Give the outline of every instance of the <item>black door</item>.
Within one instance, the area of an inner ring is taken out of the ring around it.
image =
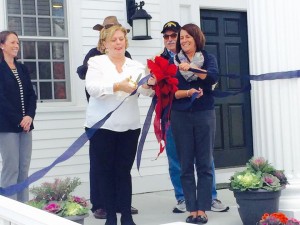
[[[217,57],[220,74],[238,74],[242,76],[249,73],[248,47],[247,26],[247,14],[243,12],[221,11],[215,10],[200,10],[201,22],[201,27],[206,37],[206,44],[205,48],[208,52],[213,54]],[[217,128],[214,153],[214,157],[216,168],[244,165],[249,158],[253,155],[252,140],[251,106],[250,103],[250,92],[246,92],[238,95],[224,98],[215,98],[217,121]],[[245,83],[244,79],[230,79],[225,77],[221,77],[216,88],[218,88],[223,91],[235,91],[240,90]]]

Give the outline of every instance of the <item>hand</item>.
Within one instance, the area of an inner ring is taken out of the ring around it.
[[[199,88],[199,90],[198,90],[194,88],[193,88],[189,90],[188,89],[188,93],[190,97],[195,93],[197,93],[196,99],[197,98],[201,98],[199,97],[203,96],[203,89]]]
[[[180,63],[178,67],[179,67],[179,70],[184,71],[188,71],[190,68],[190,64],[185,62],[184,63]]]
[[[30,116],[24,116],[20,124],[21,128],[22,127],[24,132],[29,132],[30,128],[31,125],[33,120],[32,119]]]
[[[155,76],[153,75],[151,75],[147,82],[148,87],[149,86],[153,86],[156,85],[157,81]]]
[[[204,79],[206,78],[207,74],[207,70],[206,70],[199,68],[194,68],[201,71],[204,73],[199,72],[201,73],[195,73],[199,78],[203,80]]]
[[[122,91],[128,93],[132,93],[137,87],[137,86],[136,82],[132,81],[130,77],[129,77],[118,83],[119,91]]]

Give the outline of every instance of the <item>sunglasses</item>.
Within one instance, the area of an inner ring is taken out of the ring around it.
[[[168,40],[170,36],[172,38],[170,39],[175,39],[177,37],[177,33],[173,33],[169,35],[165,34],[163,36],[164,39],[167,40]]]

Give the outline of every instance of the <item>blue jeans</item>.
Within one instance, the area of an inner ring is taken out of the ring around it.
[[[214,160],[212,160],[212,173],[213,177],[212,190],[212,200],[217,199],[217,193],[216,186],[215,173],[215,169]]]
[[[173,133],[172,135],[171,125],[170,125],[166,132],[166,152],[168,160],[169,166],[169,173],[172,184],[174,188],[175,196],[177,201],[184,200],[184,196],[181,184],[180,177],[181,172],[180,165],[177,155],[176,151],[176,147],[174,142]],[[212,161],[212,172],[213,176],[212,193],[212,200],[217,199],[217,194],[215,178],[215,168],[214,161]]]
[[[175,196],[177,201],[184,200],[184,196],[182,187],[180,179],[181,171],[180,164],[177,155],[176,149],[172,132],[171,128],[171,124],[166,132],[166,152],[169,164],[169,173],[172,184],[174,188]]]

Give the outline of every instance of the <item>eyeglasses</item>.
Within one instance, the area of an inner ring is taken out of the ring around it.
[[[165,34],[163,36],[164,39],[167,40],[168,40],[170,36],[172,38],[170,39],[175,39],[177,37],[177,33],[173,33],[169,35]]]

